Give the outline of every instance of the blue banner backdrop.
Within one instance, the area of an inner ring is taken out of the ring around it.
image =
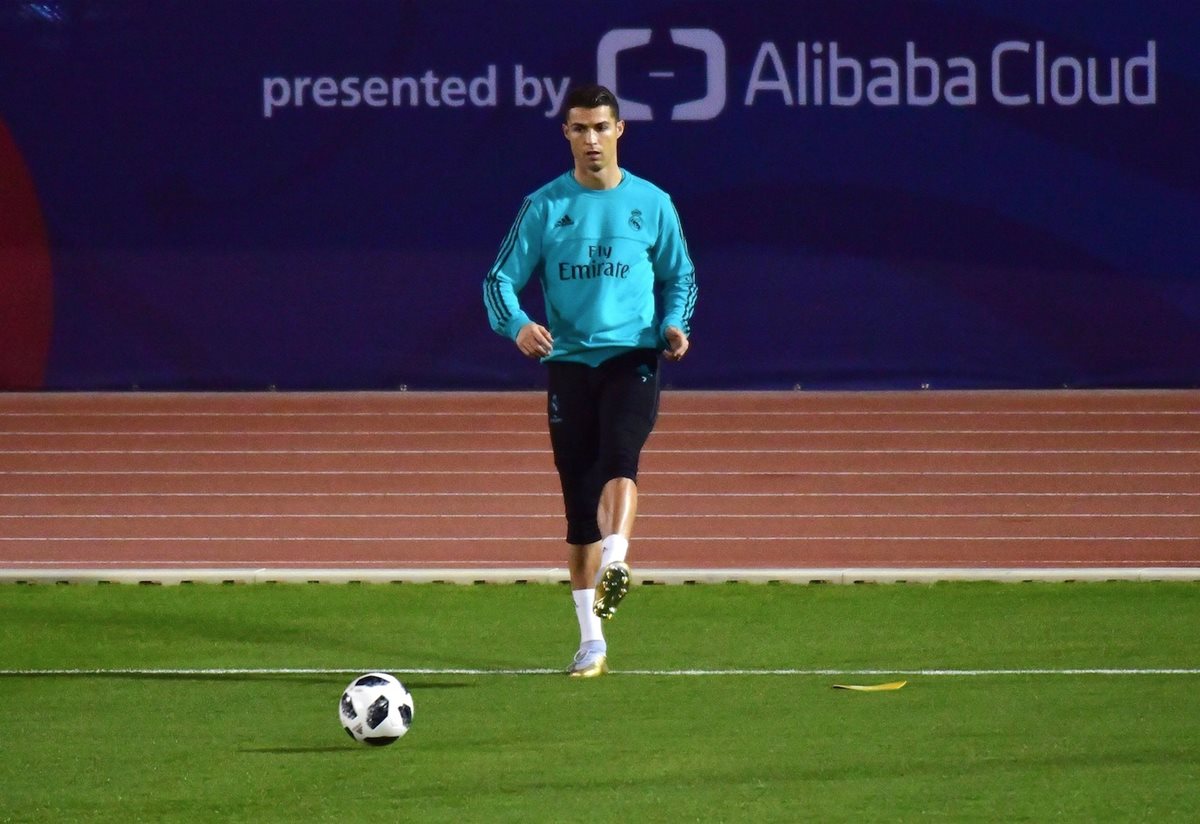
[[[180,389],[523,388],[541,384],[541,371],[488,329],[479,288],[523,197],[571,163],[556,117],[565,85],[599,78],[617,88],[627,121],[621,164],[666,188],[676,200],[699,272],[692,358],[667,372],[670,385],[699,388],[822,388],[1190,386],[1200,385],[1200,8],[1167,0],[1129,2],[990,0],[859,2],[670,2],[614,0],[590,10],[568,3],[402,2],[398,0],[47,0],[9,3],[0,11],[0,386],[19,389]],[[540,317],[541,295],[532,285],[522,299]]]

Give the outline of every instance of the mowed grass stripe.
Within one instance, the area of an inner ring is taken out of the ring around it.
[[[463,586],[450,584],[10,585],[0,586],[0,685],[3,805],[0,821],[133,822],[511,821],[532,824],[604,818],[637,821],[991,821],[1195,821],[1200,805],[1200,704],[1195,699],[1199,666],[1200,583],[1117,583],[1058,584],[778,585],[638,586],[606,629],[614,675],[584,682],[560,676],[578,642],[569,585],[553,584]],[[361,671],[396,671],[416,699],[411,733],[390,748],[363,748],[341,730],[335,709],[343,687]],[[905,690],[866,694],[832,689],[835,683],[865,684],[909,680]]]

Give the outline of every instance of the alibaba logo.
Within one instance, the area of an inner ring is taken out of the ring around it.
[[[709,120],[718,116],[726,104],[726,55],[724,43],[718,34],[710,29],[696,28],[671,28],[670,39],[676,45],[700,51],[705,55],[706,91],[704,97],[675,104],[672,108],[670,119],[674,121],[690,121]],[[651,106],[622,95],[618,78],[618,61],[621,53],[648,45],[652,38],[652,29],[615,29],[606,33],[599,42],[597,52],[597,81],[613,91],[620,103],[622,118],[629,120],[653,120],[654,114]],[[672,72],[651,72],[652,75],[673,76]]]

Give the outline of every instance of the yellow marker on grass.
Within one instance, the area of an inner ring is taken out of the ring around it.
[[[891,691],[900,689],[906,685],[907,681],[898,681],[881,684],[873,685],[847,685],[837,684],[833,685],[833,689],[839,689],[866,692]]]

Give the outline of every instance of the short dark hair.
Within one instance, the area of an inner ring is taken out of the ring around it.
[[[590,109],[608,105],[611,109],[615,120],[620,120],[619,105],[616,95],[606,87],[596,84],[590,84],[575,87],[568,93],[562,108],[563,123],[567,121],[569,111],[574,108],[585,108]]]

